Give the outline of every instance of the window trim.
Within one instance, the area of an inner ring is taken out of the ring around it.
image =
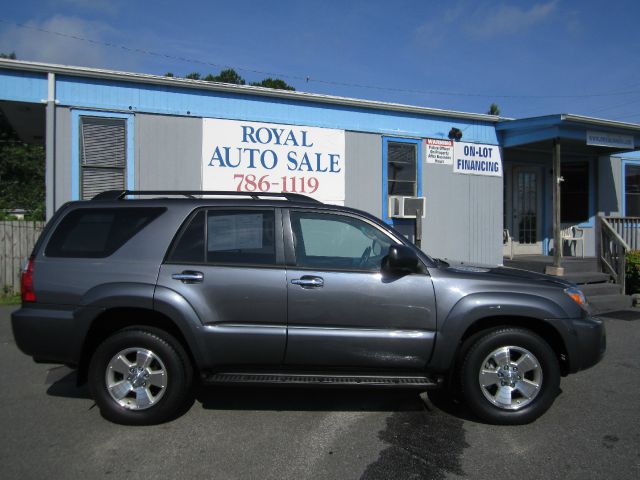
[[[95,117],[119,119],[126,119],[126,152],[125,183],[126,189],[135,190],[135,135],[134,114],[78,109],[71,109],[71,200],[80,200],[82,188],[81,183],[82,179],[81,170],[80,147],[81,142],[80,135],[80,117]]]
[[[294,236],[290,213],[295,212],[309,213],[331,215],[342,217],[354,218],[368,224],[390,239],[396,244],[405,245],[405,242],[383,229],[374,222],[367,218],[350,212],[338,211],[331,211],[309,208],[292,208],[283,210],[285,257],[286,265],[288,270],[293,270],[325,272],[379,274],[380,270],[369,270],[352,268],[348,269],[330,268],[317,268],[300,266],[296,265],[295,249],[294,244]],[[423,265],[424,272],[417,272],[416,274],[427,274],[427,265],[418,257]]]
[[[269,268],[281,269],[285,268],[285,259],[283,242],[282,213],[280,208],[255,205],[257,206],[205,206],[197,207],[189,213],[178,229],[171,242],[166,252],[162,263],[168,265],[191,265],[221,267]],[[274,226],[275,254],[276,258],[274,264],[260,264],[225,262],[206,262],[208,211],[231,211],[270,211],[274,213]],[[174,262],[170,260],[174,250],[190,224],[197,214],[202,211],[205,211],[203,258],[203,262]]]
[[[417,138],[383,136],[382,141],[382,213],[381,217],[384,222],[390,225],[408,223],[408,220],[397,219],[393,219],[388,216],[388,143],[406,143],[415,144],[417,157],[416,166],[416,196],[421,197],[422,193],[423,150],[422,149],[423,139]]]

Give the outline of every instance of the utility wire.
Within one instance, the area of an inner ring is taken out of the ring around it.
[[[640,103],[640,99],[638,99],[631,101],[627,101],[627,102],[614,105],[607,106],[599,109],[593,110],[592,109],[592,113],[598,113],[623,107]]]
[[[335,86],[349,87],[425,95],[442,96],[452,96],[512,99],[522,98],[541,99],[566,98],[588,98],[622,96],[640,93],[640,90],[583,94],[555,95],[512,95],[438,91],[418,90],[334,81],[312,77],[265,71],[243,67],[237,67],[185,57],[109,42],[92,39],[42,28],[36,26],[9,21],[1,18],[0,22],[21,28],[33,30],[62,37],[123,50],[134,53],[138,53],[173,60],[225,69],[230,68],[272,77],[283,77],[303,81]]]

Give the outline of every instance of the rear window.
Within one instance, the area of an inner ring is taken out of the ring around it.
[[[165,211],[165,208],[135,208],[85,208],[72,211],[62,220],[53,234],[45,250],[45,255],[49,257],[97,258],[103,258],[111,255],[152,221]]]

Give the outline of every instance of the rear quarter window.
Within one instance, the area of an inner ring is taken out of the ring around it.
[[[83,208],[72,211],[65,216],[52,235],[45,249],[45,256],[52,257],[81,258],[103,258],[111,255],[167,209],[163,208],[147,208],[131,207],[127,208]]]

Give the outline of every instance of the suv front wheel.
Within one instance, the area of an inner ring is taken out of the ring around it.
[[[497,424],[523,424],[531,422],[543,414],[552,404],[559,391],[560,373],[558,358],[548,343],[532,331],[516,328],[504,328],[489,331],[475,342],[468,351],[461,369],[461,383],[463,396],[470,409],[484,421]]]
[[[148,327],[136,327],[119,331],[105,340],[97,349],[90,362],[88,376],[90,390],[103,416],[113,422],[131,425],[141,425],[156,424],[170,419],[180,412],[190,394],[193,375],[188,356],[178,341],[164,331]]]

